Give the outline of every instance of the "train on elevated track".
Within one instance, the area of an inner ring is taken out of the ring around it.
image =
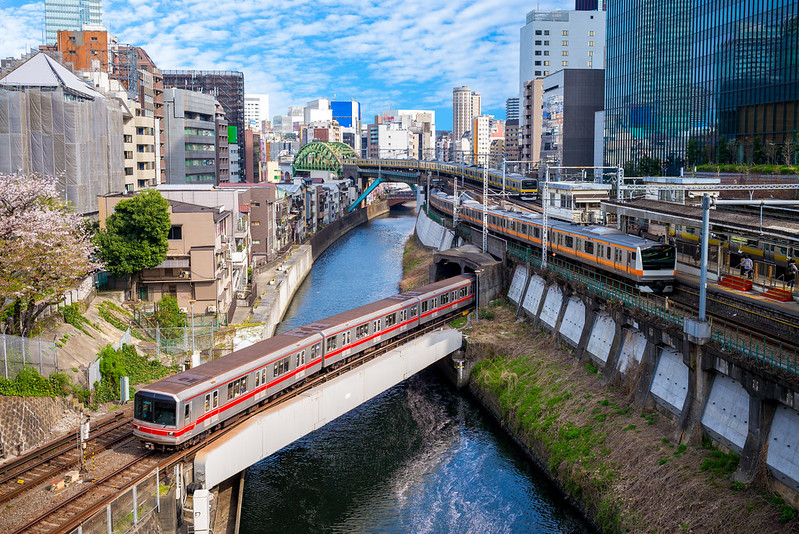
[[[475,278],[471,273],[450,278],[368,304],[286,332],[146,386],[134,394],[134,433],[149,448],[179,448],[198,442],[210,433],[237,419],[244,411],[264,404],[277,394],[300,384],[308,378],[327,369],[340,365],[356,356],[383,346],[407,332],[418,329],[435,321],[460,313],[473,306],[475,299]]]
[[[668,293],[673,290],[676,271],[676,255],[674,246],[634,235],[627,235],[613,228],[604,226],[583,226],[549,219],[547,239],[549,252],[635,285],[641,292]],[[523,213],[487,207],[487,221],[490,231],[515,242],[531,245],[540,250],[542,246],[543,217],[538,214]],[[461,200],[458,210],[458,217],[480,228],[483,223],[483,205],[473,200]],[[453,196],[435,191],[430,197],[430,205],[439,212],[453,216]]]
[[[471,183],[482,185],[483,177],[483,167],[431,160],[397,159],[360,159],[350,162],[364,168],[377,169],[381,167],[389,168],[406,169],[416,171],[443,174],[462,178]],[[524,200],[536,200],[538,196],[538,179],[514,173],[506,173],[504,180],[505,190],[509,196],[518,197]],[[487,169],[486,173],[489,187],[503,189],[503,176],[501,171],[494,169]]]

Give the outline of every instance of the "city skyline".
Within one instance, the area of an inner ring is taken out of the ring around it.
[[[364,123],[371,122],[373,116],[389,109],[420,108],[435,110],[440,130],[452,128],[452,87],[468,85],[482,94],[484,111],[504,120],[504,99],[518,95],[519,32],[528,10],[574,9],[574,1],[547,0],[534,6],[520,0],[498,1],[461,0],[434,7],[420,0],[383,3],[377,7],[368,2],[298,2],[268,6],[249,0],[208,3],[195,0],[167,3],[144,0],[107,0],[103,1],[105,28],[121,42],[143,47],[161,69],[241,70],[245,73],[245,92],[270,94],[270,115],[282,114],[289,105],[301,105],[320,97],[341,100],[355,99],[362,104]],[[0,43],[0,57],[17,56],[41,44],[44,37],[44,1],[13,0],[0,10],[0,25],[9,29],[4,41]]]

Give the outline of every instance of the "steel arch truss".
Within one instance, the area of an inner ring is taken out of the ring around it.
[[[316,141],[303,146],[297,154],[292,165],[292,173],[316,171],[320,170],[333,172],[340,176],[342,171],[342,163],[344,159],[358,159],[357,153],[348,145],[338,142],[320,142]]]

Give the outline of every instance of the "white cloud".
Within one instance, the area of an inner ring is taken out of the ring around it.
[[[371,0],[196,0],[105,0],[105,24],[120,41],[144,47],[162,69],[185,68],[239,70],[244,71],[246,92],[270,94],[270,107],[274,114],[283,113],[288,105],[300,105],[316,97],[352,98],[361,101],[365,120],[388,107],[451,109],[451,88],[465,84],[482,93],[484,109],[499,109],[518,88],[518,36],[531,2],[524,0],[453,0],[436,4],[426,0],[388,0],[378,3]],[[0,55],[18,55],[29,44],[38,44],[43,26],[43,2],[34,2],[0,10],[0,26],[12,29],[0,44]],[[573,2],[551,0],[539,3],[541,9],[573,9]]]

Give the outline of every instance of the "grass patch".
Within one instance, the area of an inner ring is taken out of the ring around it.
[[[595,366],[589,363],[590,364],[586,364],[585,369],[590,373],[596,374],[598,372],[598,368]]]
[[[710,455],[702,463],[700,469],[704,472],[709,472],[716,476],[731,476],[736,470],[738,466],[740,458],[737,454],[732,452],[726,453],[716,449],[711,451]]]
[[[86,329],[89,327],[96,329],[98,328],[81,314],[81,308],[79,303],[74,303],[69,305],[61,307],[60,310],[65,323],[69,324],[89,336],[93,338],[93,335]]]

